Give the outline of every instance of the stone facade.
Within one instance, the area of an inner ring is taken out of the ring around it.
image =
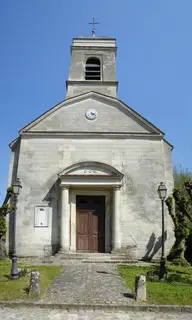
[[[37,256],[48,255],[59,250],[70,252],[76,252],[76,195],[105,195],[105,252],[131,252],[132,258],[157,257],[161,246],[161,206],[157,191],[157,187],[161,181],[165,182],[170,193],[173,186],[173,180],[171,154],[172,146],[165,140],[162,132],[122,102],[116,98],[117,85],[115,67],[116,45],[113,39],[101,38],[80,38],[74,40],[72,51],[72,59],[68,84],[67,99],[56,106],[21,130],[19,138],[10,145],[12,150],[9,177],[9,185],[18,176],[23,184],[22,192],[19,197],[17,219],[17,252],[19,256]],[[91,85],[83,79],[85,56],[98,55],[102,56],[102,81],[93,81]],[[167,233],[166,250],[172,245],[172,223],[166,213],[166,227]],[[89,119],[86,113],[90,110],[95,111],[94,119]],[[7,247],[11,250],[11,235],[7,240]],[[113,88],[113,92],[109,90],[109,81]],[[11,220],[9,224],[11,231]]]

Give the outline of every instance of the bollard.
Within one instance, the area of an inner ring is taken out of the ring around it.
[[[136,301],[146,301],[146,276],[142,275],[137,275],[135,279],[135,297]]]
[[[39,298],[41,292],[40,287],[40,273],[37,271],[31,271],[30,285],[29,292],[29,298],[35,299],[33,298]]]

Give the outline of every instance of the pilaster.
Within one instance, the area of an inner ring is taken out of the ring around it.
[[[121,238],[120,219],[120,186],[117,186],[113,187],[113,205],[112,224],[112,251],[118,251],[121,247]]]
[[[69,236],[70,230],[70,221],[69,202],[69,186],[65,185],[66,186],[61,186],[61,209],[60,228],[60,246],[62,251],[69,251],[70,241],[70,234]]]

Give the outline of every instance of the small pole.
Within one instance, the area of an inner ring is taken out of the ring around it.
[[[17,197],[18,196],[14,195],[14,206],[15,206],[13,214],[13,241],[12,258],[12,265],[11,274],[10,278],[14,280],[19,278],[19,274],[17,266],[17,262],[16,247],[16,214],[17,206],[16,208],[17,202]]]
[[[159,279],[163,279],[164,278],[166,273],[165,260],[165,255],[164,244],[165,240],[164,223],[164,199],[165,198],[161,199],[162,209],[162,250],[160,262],[160,270]]]

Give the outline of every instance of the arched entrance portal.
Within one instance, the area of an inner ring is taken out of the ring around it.
[[[117,251],[121,248],[120,225],[120,193],[121,183],[123,176],[119,171],[109,165],[97,162],[82,162],[74,165],[67,168],[59,174],[61,193],[61,208],[60,231],[60,242],[61,250],[67,252],[106,252]]]

